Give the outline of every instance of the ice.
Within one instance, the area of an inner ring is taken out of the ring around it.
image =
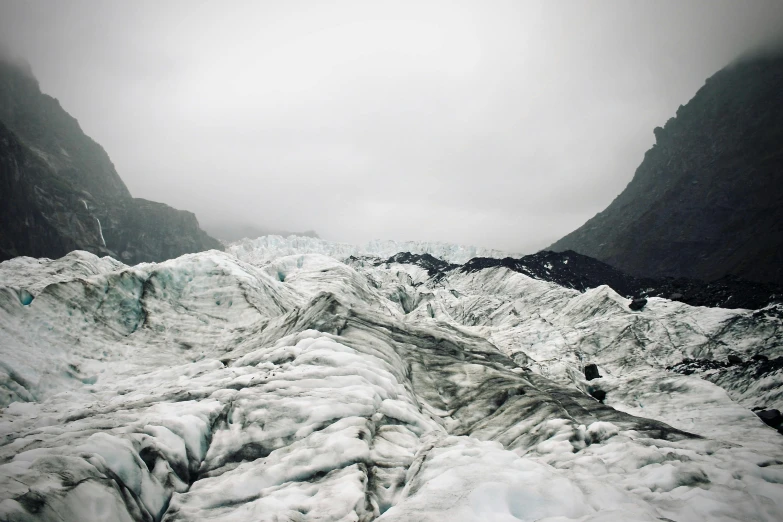
[[[263,264],[281,257],[308,253],[325,255],[342,261],[351,256],[370,256],[386,259],[400,252],[409,252],[415,254],[429,254],[452,263],[462,264],[475,257],[503,258],[513,255],[503,251],[473,246],[457,245],[441,242],[374,240],[361,245],[356,245],[326,241],[321,239],[303,236],[295,236],[281,237],[274,234],[253,239],[244,239],[230,244],[226,250],[239,258],[250,263]]]
[[[596,498],[611,502],[611,520],[655,520],[655,511],[647,508],[630,494],[611,485],[594,480],[582,483],[556,471],[550,467],[535,460],[523,458],[495,443],[478,441],[468,437],[446,437],[435,441],[419,459],[425,458],[419,467],[412,466],[402,500],[378,519],[383,521],[406,520],[436,521],[443,520],[468,521],[482,520],[502,522],[552,520],[590,520],[602,510],[602,505],[594,505]]]
[[[268,238],[263,262],[217,252],[196,253],[163,263],[131,266],[78,251],[56,261],[19,258],[0,264],[0,492],[0,520],[98,520],[429,520],[436,521],[783,520],[783,437],[755,416],[750,407],[783,408],[780,367],[751,361],[753,355],[781,357],[781,319],[776,307],[761,312],[694,307],[653,297],[639,313],[607,286],[581,293],[499,267],[432,278],[420,267],[397,263],[341,262],[342,245]],[[733,353],[748,363],[685,376],[666,369],[686,357],[724,362]],[[587,381],[583,366],[596,363],[601,377]],[[35,298],[25,305],[20,297],[23,290]],[[374,252],[397,247],[377,242]],[[442,252],[465,252],[445,245]],[[603,404],[592,397],[605,392]]]

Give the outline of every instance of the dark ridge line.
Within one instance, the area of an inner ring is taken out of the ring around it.
[[[635,297],[660,297],[694,306],[757,310],[776,303],[783,303],[783,285],[750,281],[733,276],[727,276],[714,281],[703,281],[694,279],[666,277],[660,278],[640,278],[632,276],[610,265],[593,258],[569,250],[562,252],[543,251],[516,259],[508,257],[502,259],[481,257],[474,258],[462,265],[453,264],[428,254],[413,254],[409,252],[401,252],[384,260],[376,258],[372,263],[377,266],[386,263],[412,264],[425,269],[433,279],[440,280],[450,271],[457,269],[464,273],[471,273],[495,267],[503,267],[536,279],[550,282],[582,292],[603,285],[607,285],[624,297],[631,299]]]

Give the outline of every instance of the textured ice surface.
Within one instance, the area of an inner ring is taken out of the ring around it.
[[[440,242],[375,240],[359,245],[331,242],[316,238],[301,236],[291,236],[285,237],[270,235],[252,239],[244,239],[228,245],[227,251],[245,261],[256,263],[264,263],[283,256],[313,253],[321,254],[342,260],[351,256],[372,256],[386,259],[400,252],[409,252],[415,254],[427,253],[451,263],[462,264],[475,257],[503,258],[512,254],[497,250],[472,246],[458,245]]]
[[[694,307],[653,297],[641,312],[629,311],[627,302],[606,286],[581,293],[501,268],[430,279],[421,267],[403,264],[344,263],[321,254],[266,255],[252,264],[220,252],[193,254],[163,263],[132,266],[76,251],[60,260],[17,259],[0,264],[0,483],[0,520],[103,521],[107,520],[226,521],[371,520],[474,521],[783,520],[783,436],[760,422],[750,407],[782,408],[780,370],[769,364],[758,379],[750,363],[709,380],[666,370],[684,358],[725,361],[729,355],[780,357],[781,318],[776,309],[759,312]],[[582,367],[596,363],[601,377],[587,382]],[[603,404],[592,397],[599,390],[607,394]]]

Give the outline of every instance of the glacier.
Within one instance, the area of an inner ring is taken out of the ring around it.
[[[0,519],[12,521],[310,521],[622,521],[783,520],[783,435],[760,420],[753,409],[783,409],[783,368],[769,363],[781,357],[783,309],[777,304],[758,310],[697,307],[653,297],[641,311],[630,311],[627,300],[605,285],[582,292],[499,267],[468,272],[453,267],[436,273],[414,263],[391,262],[359,256],[386,256],[392,242],[373,251],[315,240],[271,237],[237,243],[226,252],[210,251],[135,266],[77,251],[57,260],[16,258],[0,265]],[[427,246],[457,264],[471,249]],[[674,370],[685,361],[713,361],[688,375]],[[584,367],[595,363],[600,377],[586,380]]]
[[[360,245],[327,241],[319,238],[293,235],[285,237],[277,235],[268,235],[252,239],[245,239],[227,244],[227,251],[239,258],[252,263],[265,263],[286,255],[321,254],[340,260],[353,256],[359,257],[368,256],[387,258],[401,252],[408,252],[414,254],[429,254],[450,263],[463,264],[475,257],[502,258],[515,255],[500,250],[481,247],[451,244],[443,242],[418,241],[373,240]]]

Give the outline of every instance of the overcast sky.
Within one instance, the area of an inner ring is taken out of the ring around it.
[[[194,211],[202,223],[233,222],[287,230],[315,229],[325,239],[354,242],[372,239],[438,240],[527,252],[545,247],[606,207],[628,182],[654,140],[653,128],[662,124],[703,85],[706,78],[744,52],[783,34],[783,2],[775,0],[379,2],[319,2],[27,1],[5,0],[0,5],[0,40],[29,61],[45,92],[54,96],[107,151],[133,195]]]

